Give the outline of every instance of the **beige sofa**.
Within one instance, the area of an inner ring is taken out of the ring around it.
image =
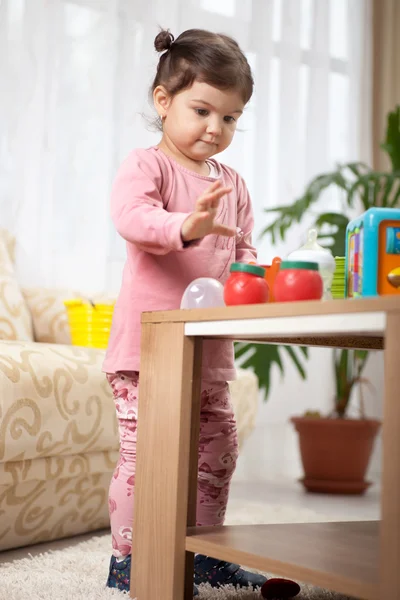
[[[13,268],[13,238],[3,230],[0,234],[0,550],[52,540],[107,527],[109,523],[107,503],[108,487],[118,454],[117,427],[112,396],[101,367],[104,355],[101,350],[71,346],[66,314],[63,299],[75,295],[73,290],[20,289]],[[254,425],[258,401],[257,379],[252,373],[239,371],[239,379],[230,385],[237,415],[240,443],[247,437]]]

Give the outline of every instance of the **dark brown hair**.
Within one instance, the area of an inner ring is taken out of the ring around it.
[[[155,38],[154,45],[157,52],[163,52],[159,61],[155,78],[151,88],[152,93],[157,86],[162,85],[172,96],[189,87],[197,80],[208,84],[223,90],[234,89],[240,93],[245,104],[249,101],[252,95],[254,82],[249,64],[244,54],[235,40],[225,34],[218,34],[199,29],[191,29],[184,32],[175,40],[173,35],[167,30],[162,30]]]

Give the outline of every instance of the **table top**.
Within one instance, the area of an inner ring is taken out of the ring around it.
[[[142,322],[146,323],[175,322],[185,322],[227,320],[283,317],[342,314],[392,312],[400,312],[400,294],[391,296],[380,296],[371,298],[341,299],[322,301],[291,302],[281,303],[271,303],[200,309],[144,312],[142,316]]]
[[[381,350],[384,346],[387,317],[390,313],[400,313],[400,295],[369,298],[261,304],[202,309],[147,312],[142,314],[142,323],[184,323],[184,334],[190,336],[260,342],[289,344]]]

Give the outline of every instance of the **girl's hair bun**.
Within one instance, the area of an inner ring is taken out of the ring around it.
[[[174,36],[170,32],[169,30],[161,30],[156,37],[154,41],[154,46],[157,52],[162,52],[166,50],[169,50],[174,40]]]

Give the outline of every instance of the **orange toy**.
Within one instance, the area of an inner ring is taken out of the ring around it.
[[[274,291],[274,285],[277,274],[280,268],[281,262],[281,258],[276,256],[273,260],[271,265],[262,265],[265,269],[265,278],[267,281],[270,290],[269,297],[269,302],[275,302]]]
[[[261,265],[265,270],[265,278],[268,284],[269,290],[269,295],[268,302],[275,302],[274,291],[274,285],[277,274],[280,268],[282,258],[278,257],[274,257],[271,265]],[[258,265],[254,262],[248,263],[252,265]]]

